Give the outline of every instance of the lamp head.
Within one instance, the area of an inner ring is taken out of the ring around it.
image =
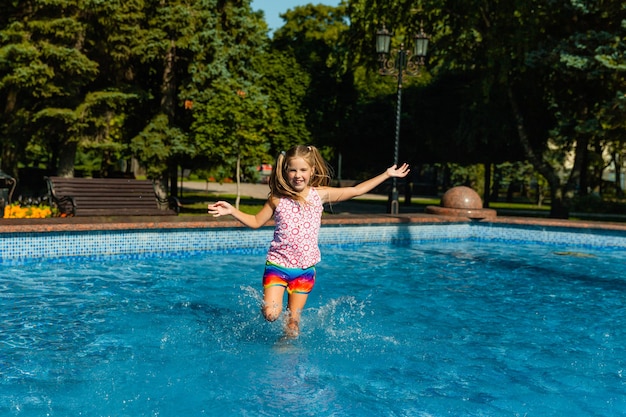
[[[376,52],[379,54],[388,54],[390,51],[390,47],[392,34],[387,30],[383,23],[383,27],[376,32]]]
[[[421,58],[426,57],[427,53],[430,36],[425,33],[423,29],[423,24],[420,24],[420,31],[415,35],[414,40],[414,48],[413,52],[414,56]]]

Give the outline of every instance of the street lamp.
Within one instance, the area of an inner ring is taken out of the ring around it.
[[[400,135],[401,113],[402,82],[403,76],[418,76],[420,73],[420,67],[424,65],[429,41],[429,37],[423,30],[423,26],[420,24],[420,30],[414,37],[414,44],[412,50],[405,49],[403,42],[398,50],[390,51],[392,33],[387,30],[383,24],[382,28],[376,32],[376,51],[378,55],[379,69],[380,75],[397,77],[397,104],[394,149],[394,164],[398,166],[399,160],[399,145]],[[393,181],[389,207],[391,214],[398,214],[399,207],[398,198],[397,178],[394,176]]]

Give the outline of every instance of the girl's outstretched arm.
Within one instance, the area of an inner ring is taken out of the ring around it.
[[[327,187],[321,189],[321,194],[322,198],[325,203],[329,202],[333,203],[336,202],[345,201],[364,194],[370,191],[388,179],[393,177],[402,178],[406,176],[410,172],[408,164],[405,163],[399,167],[395,165],[391,166],[384,172],[377,176],[351,187],[339,187],[341,188]]]
[[[248,227],[255,229],[260,227],[267,223],[271,218],[274,212],[274,209],[271,200],[268,199],[260,211],[255,215],[244,213],[239,210],[226,201],[218,201],[215,203],[208,205],[208,213],[215,217],[219,217],[225,215],[231,215]]]

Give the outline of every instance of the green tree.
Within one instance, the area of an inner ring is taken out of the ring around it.
[[[183,160],[192,156],[194,152],[194,145],[188,131],[188,123],[184,114],[184,100],[181,96],[181,91],[189,75],[189,69],[194,60],[196,44],[215,18],[211,17],[211,11],[215,9],[215,2],[199,1],[190,2],[184,1],[165,2],[154,0],[146,1],[140,39],[135,51],[141,61],[139,74],[142,90],[146,92],[145,101],[140,105],[138,115],[142,115],[147,122],[139,133],[131,140],[130,147],[134,154],[147,168],[148,176],[158,181],[164,194],[169,185],[170,193],[177,194],[177,171]]]
[[[615,65],[621,65],[623,53],[621,26],[625,11],[618,1],[602,1],[589,4],[567,0],[554,1],[549,4],[539,1],[423,1],[418,4],[402,1],[384,5],[376,0],[351,1],[349,8],[356,48],[363,57],[367,43],[373,42],[374,26],[382,21],[392,24],[402,23],[401,19],[423,20],[434,36],[430,57],[431,70],[436,79],[462,74],[470,77],[475,88],[470,104],[472,123],[464,125],[465,137],[483,138],[489,131],[484,131],[482,122],[498,108],[507,109],[516,129],[516,136],[525,156],[546,179],[550,186],[552,209],[551,216],[566,217],[572,189],[580,184],[581,172],[587,170],[589,135],[599,125],[591,110],[608,108],[603,103],[614,100],[616,91],[621,91],[621,76],[615,77]],[[570,149],[575,152],[574,167],[564,176],[565,160],[555,158],[549,144],[563,153]],[[409,27],[417,22],[404,22]],[[605,64],[612,61],[613,69]]]
[[[264,94],[268,96],[268,111],[269,123],[264,133],[270,142],[270,155],[274,156],[283,151],[295,145],[303,143],[310,143],[311,135],[306,124],[308,110],[304,103],[310,82],[311,76],[302,69],[293,55],[282,51],[270,48],[258,59],[258,71],[264,75],[259,83]]]
[[[18,163],[23,156],[33,130],[29,126],[38,113],[47,110],[49,117],[57,118],[62,122],[71,120],[70,113],[80,105],[84,96],[82,90],[97,76],[97,64],[85,54],[87,26],[83,20],[80,2],[68,1],[61,5],[56,2],[44,0],[3,4],[3,17],[0,35],[0,93],[5,105],[0,130],[2,141],[2,163],[8,171],[17,174]],[[60,161],[69,160],[75,151],[78,138],[69,133],[57,132],[56,138]],[[61,174],[72,169],[68,166],[62,166]]]
[[[563,31],[563,36],[549,39],[529,57],[531,67],[542,69],[542,83],[551,111],[557,116],[555,125],[550,133],[551,148],[558,149],[561,160],[573,159],[570,175],[561,187],[563,195],[569,200],[575,195],[585,196],[589,190],[600,191],[602,172],[606,166],[604,155],[620,148],[623,140],[624,115],[613,111],[621,106],[625,84],[624,54],[625,50],[623,20],[626,16],[626,12],[618,2],[601,2],[594,4],[572,2],[566,10],[564,24],[569,23]]]
[[[191,131],[195,140],[196,154],[214,163],[231,166],[238,185],[241,178],[241,166],[255,165],[268,159],[269,143],[268,133],[272,124],[268,97],[261,85],[258,59],[264,57],[264,49],[267,44],[266,26],[262,22],[261,15],[252,12],[248,1],[215,2],[215,7],[211,9],[216,17],[206,23],[204,28],[198,30],[192,44],[196,46],[194,60],[189,69],[190,77],[183,90],[186,97],[193,102],[193,116]],[[208,48],[205,44],[207,40],[213,40]],[[241,192],[237,188],[237,205]]]
[[[3,19],[1,31],[0,62],[2,77],[0,84],[1,95],[6,101],[0,132],[3,137],[2,160],[14,170],[19,163],[36,165],[43,160],[49,169],[60,175],[73,176],[76,155],[84,146],[110,150],[120,148],[110,133],[121,130],[111,122],[122,120],[126,103],[136,97],[129,85],[130,77],[127,51],[134,37],[129,34],[136,23],[139,2],[131,0],[122,4],[118,2],[48,1],[15,2],[13,7],[3,3]]]
[[[289,10],[281,16],[285,21],[285,25],[275,31],[272,42],[273,48],[294,57],[304,73],[308,74],[309,82],[306,95],[303,99],[303,105],[306,110],[307,129],[311,132],[313,143],[322,148],[341,149],[345,134],[345,123],[353,109],[356,99],[356,91],[354,86],[353,73],[347,60],[348,56],[342,38],[348,29],[347,18],[344,6],[336,7],[309,4]],[[326,156],[330,156],[334,151],[329,151]]]

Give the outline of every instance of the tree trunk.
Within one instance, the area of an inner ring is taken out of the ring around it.
[[[550,217],[555,218],[569,218],[569,211],[561,187],[561,182],[555,170],[547,163],[535,153],[531,146],[525,127],[525,122],[514,95],[511,86],[507,86],[510,105],[516,122],[516,127],[519,139],[527,157],[531,163],[540,174],[545,178],[549,185],[551,198],[551,206]]]
[[[492,164],[488,162],[484,164],[484,175],[483,206],[484,208],[488,208],[490,203],[490,199],[491,177],[491,170]]]
[[[238,210],[239,209],[241,194],[240,188],[241,166],[241,155],[239,154],[237,155],[236,166],[236,195],[235,206]]]
[[[622,159],[618,153],[614,153],[613,156],[613,161],[615,169],[615,187],[618,198],[623,196],[623,190],[621,186],[622,164]]]
[[[78,142],[71,140],[59,147],[58,161],[57,168],[57,175],[61,177],[65,177],[69,178],[74,177],[75,158],[76,156]]]
[[[4,112],[6,117],[7,117],[14,111],[17,101],[17,96],[18,92],[16,88],[9,88],[7,92],[6,99],[5,108]]]
[[[170,195],[174,196],[178,196],[179,191],[178,188],[178,164],[173,162],[169,164],[168,173],[169,171],[169,191]],[[165,188],[165,196],[167,196],[167,188]],[[164,182],[167,187],[167,181],[164,181]],[[180,197],[182,197],[182,189],[181,193]]]
[[[14,143],[7,137],[3,137],[0,146],[0,169],[1,169],[18,180],[18,159]],[[17,100],[17,89],[11,88],[7,91],[4,113],[4,120],[11,120],[11,114],[15,108]]]
[[[588,194],[588,177],[587,173],[588,159],[588,149],[589,139],[584,136],[577,139],[574,162],[571,174],[567,182],[565,191],[568,196],[573,196],[575,190],[578,189],[578,194],[584,196]]]
[[[499,191],[501,187],[501,176],[500,171],[496,165],[494,165],[493,174],[493,184],[491,188],[489,201],[491,202],[495,202],[499,201]]]
[[[8,140],[4,140],[2,146],[0,150],[0,169],[6,173],[17,179],[18,179],[18,165],[17,156],[12,145],[8,143]]]
[[[170,123],[174,122],[175,112],[176,89],[175,74],[176,48],[174,40],[170,40],[170,46],[167,51],[165,57],[163,77],[163,82],[161,88],[161,102],[160,104],[162,112],[168,116]]]
[[[170,46],[165,54],[162,83],[161,88],[161,95],[160,108],[162,113],[166,115],[170,126],[174,123],[175,113],[175,102],[176,92],[175,73],[176,49],[174,40],[170,40]],[[159,179],[166,188],[169,178],[169,195],[178,196],[178,179],[177,175],[178,165],[174,160],[175,158],[171,156],[166,160],[167,172],[163,173]],[[167,188],[164,190],[167,195]]]
[[[165,180],[157,180],[153,182],[155,190],[155,194],[157,195],[159,199],[164,200],[168,199],[167,198],[167,181]],[[159,205],[162,209],[162,203],[159,202]]]

